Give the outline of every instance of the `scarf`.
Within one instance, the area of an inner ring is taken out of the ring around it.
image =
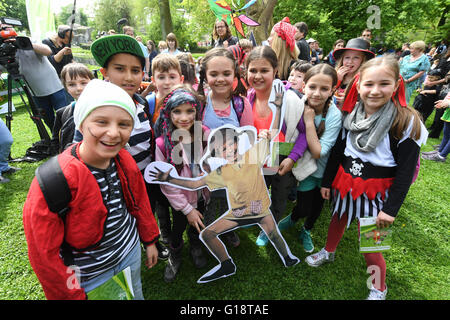
[[[397,114],[397,110],[393,102],[390,99],[385,105],[372,115],[366,118],[366,113],[364,109],[364,105],[360,100],[353,110],[344,120],[343,127],[351,132],[349,134],[352,145],[359,151],[364,152],[372,152],[378,145],[381,141],[388,133]]]

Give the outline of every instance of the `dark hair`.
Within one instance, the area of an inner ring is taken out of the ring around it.
[[[216,27],[217,23],[222,22],[225,24],[226,31],[225,38],[223,39],[227,39],[231,37],[232,36],[231,31],[227,22],[223,19],[219,20],[217,20],[214,25],[213,33],[213,37],[215,40],[220,38],[216,30]]]
[[[308,33],[308,27],[306,23],[304,22],[297,22],[299,23],[295,23],[294,25],[298,30],[304,34],[304,36],[305,38]]]
[[[277,56],[274,50],[269,46],[258,46],[253,49],[247,56],[245,62],[246,65],[248,69],[248,67],[251,62],[258,59],[266,59],[271,65],[273,69],[277,69],[278,67],[278,61]]]
[[[69,75],[69,77],[72,81],[78,77],[85,78],[92,80],[94,77],[93,73],[83,64],[75,62],[65,65],[62,70],[60,78],[63,85],[65,89],[67,89],[66,84],[66,75]]]
[[[291,72],[294,70],[302,73],[306,73],[309,69],[313,67],[313,65],[304,60],[298,60],[298,61],[294,63],[291,67]]]
[[[332,81],[332,87],[335,87],[338,81],[337,72],[333,67],[328,64],[323,63],[314,66],[307,71],[303,80],[306,85],[309,79],[316,75],[321,74],[331,77]],[[325,122],[324,120],[327,114],[329,108],[333,99],[333,95],[330,96],[325,103],[324,107],[322,111],[322,120],[317,130],[317,134],[319,139],[325,130]]]
[[[203,96],[205,95],[204,88],[204,83],[207,79],[206,75],[207,71],[207,65],[209,61],[215,57],[225,57],[231,60],[233,64],[233,68],[235,76],[238,80],[236,89],[231,93],[230,100],[234,96],[242,95],[246,97],[247,91],[242,83],[240,78],[240,74],[239,65],[234,56],[230,51],[221,47],[217,47],[219,48],[214,48],[208,51],[202,59],[200,66],[200,76],[198,88],[197,92]]]

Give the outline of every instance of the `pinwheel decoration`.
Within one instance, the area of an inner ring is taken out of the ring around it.
[[[254,4],[257,1],[255,0],[248,1],[245,5],[241,7],[241,0],[231,1],[231,6],[227,3],[230,1],[220,0],[208,0],[211,9],[215,15],[219,19],[225,19],[229,25],[233,25],[240,34],[244,37],[245,36],[242,24],[243,23],[248,26],[259,26],[259,23],[246,16],[244,10]]]

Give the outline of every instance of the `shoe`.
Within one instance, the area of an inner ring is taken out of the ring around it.
[[[227,259],[217,266],[212,269],[197,281],[197,283],[205,283],[233,275],[236,271],[236,267],[231,259]],[[212,273],[213,274],[209,275],[208,274]]]
[[[1,175],[0,176],[0,184],[9,182],[10,180],[9,179],[4,177]]]
[[[439,153],[432,153],[434,154],[426,155],[422,155],[421,158],[425,160],[429,160],[439,162],[445,162],[447,158],[441,157]]]
[[[294,266],[295,265],[299,263],[300,261],[301,260],[294,256],[294,259],[293,259],[289,256],[285,256],[287,257],[284,257],[285,266],[288,267]]]
[[[179,247],[174,249],[170,245],[169,248],[169,252],[170,252],[168,260],[166,267],[164,271],[164,281],[167,282],[171,282],[176,279],[175,278],[180,269],[182,257],[182,254],[183,242]]]
[[[160,260],[164,261],[168,259],[170,254],[168,248],[164,245],[158,241],[158,242],[155,244],[158,251],[158,260]]]
[[[262,231],[261,231],[256,241],[256,244],[259,246],[266,246],[269,240],[268,239],[267,235]]]
[[[387,285],[384,291],[381,291],[377,290],[373,285],[371,286],[369,294],[366,300],[386,300],[387,291]]]
[[[193,260],[193,262],[196,268],[199,269],[204,268],[207,264],[207,260],[202,251],[201,247],[195,247],[191,246],[190,251],[191,256]]]
[[[333,252],[327,252],[324,247],[322,250],[315,254],[308,256],[305,260],[309,266],[316,267],[328,262],[333,262],[335,257],[335,253]]]
[[[233,247],[235,248],[239,246],[240,244],[240,239],[236,232],[234,231],[230,231],[226,233],[223,236],[228,244]]]
[[[438,153],[438,151],[436,150],[432,150],[434,151],[424,152],[420,153],[423,155],[430,155]]]
[[[278,227],[280,231],[282,231],[286,230],[295,225],[295,223],[291,218],[291,214],[284,218],[278,223]]]
[[[16,172],[21,170],[21,168],[9,166],[9,169],[5,171],[3,171],[3,174],[12,174]]]
[[[313,252],[314,248],[314,247],[310,233],[310,231],[305,229],[306,228],[302,227],[299,237],[301,242],[302,242],[304,250],[309,253]]]
[[[431,146],[436,150],[438,150],[440,148],[440,144],[436,145]]]

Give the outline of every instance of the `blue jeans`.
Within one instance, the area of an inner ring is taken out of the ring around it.
[[[45,114],[44,121],[51,130],[53,130],[53,126],[55,117],[55,111],[63,107],[67,106],[70,102],[67,98],[67,94],[64,88],[52,94],[47,96],[38,97],[34,97],[34,99],[38,108],[43,110]]]
[[[142,289],[141,276],[141,249],[139,241],[135,246],[130,252],[117,266],[110,269],[106,271],[100,275],[94,278],[87,281],[82,282],[81,285],[84,289],[86,293],[96,288],[120,272],[124,269],[129,266],[131,269],[131,278],[134,294],[134,300],[144,300]]]
[[[450,122],[446,122],[445,120],[444,125],[443,138],[441,142],[439,150],[439,154],[443,157],[446,158],[447,156],[450,152]]]
[[[2,174],[1,173],[6,171],[10,168],[8,164],[8,160],[12,143],[13,143],[13,138],[9,130],[0,117],[0,175]]]

